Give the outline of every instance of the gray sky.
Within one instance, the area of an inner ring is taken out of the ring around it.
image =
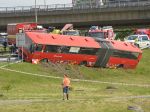
[[[7,7],[22,6],[30,6],[35,4],[35,0],[0,0],[0,7]],[[71,0],[36,0],[38,6],[39,5],[44,5],[45,2],[47,5],[54,4],[65,4],[70,3],[73,1]]]

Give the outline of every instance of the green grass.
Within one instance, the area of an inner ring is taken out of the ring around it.
[[[150,88],[146,87],[128,86],[97,83],[86,82],[78,81],[80,82],[71,81],[72,89],[70,92],[70,101],[62,101],[62,92],[61,85],[62,79],[58,79],[43,77],[33,76],[31,75],[8,71],[0,69],[0,108],[1,112],[48,112],[52,111],[63,112],[84,112],[82,111],[89,112],[134,112],[127,109],[129,105],[130,106],[136,106],[142,108],[145,112],[149,112],[150,108],[150,98],[138,98],[140,99],[132,98],[134,99],[123,98],[119,99],[118,97],[134,96],[143,95],[150,95]],[[126,83],[135,84],[150,84],[150,66],[149,68],[150,60],[149,61],[150,50],[148,49],[143,51],[143,57],[136,69],[132,70],[116,69],[106,69],[83,67],[65,65],[61,65],[61,68],[66,69],[71,79],[78,78],[78,79],[93,80],[101,81],[114,82]],[[56,76],[63,77],[63,73],[60,68],[55,69],[54,67],[46,65],[33,65],[29,63],[20,63],[16,64],[9,64],[6,68],[27,72],[49,76]],[[14,102],[12,100],[32,100],[32,103],[28,101],[19,103],[18,101]],[[1,66],[9,63],[0,63],[0,67]],[[111,87],[115,89],[105,89]],[[8,101],[5,103],[1,101]],[[113,98],[117,96],[117,99]]]

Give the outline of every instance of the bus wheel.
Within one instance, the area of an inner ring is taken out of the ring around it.
[[[82,65],[87,66],[87,61],[83,61],[78,65]]]
[[[123,68],[125,66],[122,64],[120,64],[116,67],[119,68]]]
[[[40,63],[48,63],[49,62],[47,58],[40,60]]]

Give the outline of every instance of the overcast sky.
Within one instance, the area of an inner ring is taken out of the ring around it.
[[[35,4],[35,0],[0,0],[0,7],[7,7],[22,6],[30,6]],[[70,3],[73,1],[71,0],[36,0],[38,6],[39,5],[44,5],[46,2],[47,5],[54,4],[65,4]]]

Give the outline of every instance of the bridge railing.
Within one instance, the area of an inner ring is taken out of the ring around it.
[[[125,7],[132,7],[136,6],[137,7],[141,7],[150,6],[150,1],[144,2],[139,0],[136,2],[120,2],[122,1],[114,2],[107,2],[103,3],[101,2],[87,3],[89,2],[85,3],[67,4],[61,4],[45,5],[37,5],[35,9],[35,6],[27,6],[11,7],[0,7],[0,13],[10,13],[25,12],[30,12],[39,11],[37,12],[43,11],[47,11],[62,10],[69,10],[84,9],[102,8],[112,8],[116,7],[120,8]]]

